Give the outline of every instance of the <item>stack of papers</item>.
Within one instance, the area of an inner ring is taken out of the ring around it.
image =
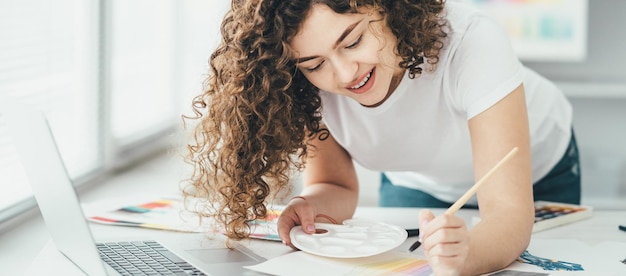
[[[123,198],[107,199],[89,204],[83,204],[84,209],[88,220],[97,223],[122,226],[139,227],[163,230],[190,232],[204,232],[205,230],[200,223],[197,215],[185,210],[182,196],[148,196],[140,198]]]

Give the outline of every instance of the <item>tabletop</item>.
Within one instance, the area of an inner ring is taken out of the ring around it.
[[[527,251],[536,257],[579,264],[586,270],[582,272],[562,272],[546,271],[536,266],[517,262],[508,267],[509,270],[547,273],[551,275],[599,275],[626,275],[626,232],[618,230],[618,224],[626,224],[626,211],[603,211],[594,211],[590,218],[534,233]],[[354,217],[369,219],[396,225],[407,229],[412,228],[417,228],[419,208],[358,207]],[[83,275],[80,271],[55,250],[53,245],[50,241],[41,251],[27,270],[27,275],[39,273],[48,274],[53,271],[68,275]],[[196,233],[185,233],[148,229],[103,225],[90,223],[95,237],[116,238],[134,236],[155,238],[180,235],[203,235]],[[240,242],[246,247],[269,260],[295,251],[279,242],[251,239]],[[467,210],[463,209],[458,211],[457,215],[465,219],[469,228],[475,222],[479,215],[477,210]],[[411,236],[395,250],[406,251],[417,238]],[[430,209],[436,214],[443,213],[446,209]]]

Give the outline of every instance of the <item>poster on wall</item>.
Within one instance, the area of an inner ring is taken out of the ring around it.
[[[580,62],[586,58],[587,44],[588,0],[457,0],[472,4],[480,8],[492,16],[502,24],[509,34],[514,48],[521,60],[528,61],[551,62]]]

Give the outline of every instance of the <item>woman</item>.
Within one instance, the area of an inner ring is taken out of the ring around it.
[[[495,22],[469,7],[458,3],[438,1],[315,0],[277,1],[234,1],[222,24],[222,42],[210,58],[211,71],[205,92],[193,100],[199,122],[189,156],[196,169],[191,181],[194,196],[204,197],[212,208],[198,213],[216,218],[224,224],[229,237],[239,239],[247,237],[249,220],[266,216],[266,206],[276,195],[289,193],[290,168],[303,170],[302,193],[289,201],[279,220],[279,233],[285,244],[291,245],[288,232],[298,224],[309,233],[315,232],[314,221],[329,218],[340,222],[351,217],[357,205],[359,188],[353,160],[372,170],[384,172],[381,193],[381,206],[448,207],[514,147],[520,151],[486,181],[470,204],[480,209],[481,222],[469,229],[463,220],[453,215],[435,215],[424,209],[418,217],[423,241],[422,247],[436,275],[473,275],[501,269],[515,260],[528,245],[534,217],[533,198],[577,203],[580,197],[577,150],[571,127],[572,107],[554,85],[522,65],[516,57],[504,32]]]

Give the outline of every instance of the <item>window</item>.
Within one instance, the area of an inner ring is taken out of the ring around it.
[[[101,162],[98,149],[97,84],[96,80],[97,68],[92,66],[97,55],[97,37],[92,30],[97,27],[97,19],[88,16],[95,6],[88,1],[74,1],[70,0],[44,1],[28,0],[30,1],[0,1],[0,49],[0,93],[19,98],[43,111],[47,116],[70,175],[74,178],[85,175],[98,167]],[[5,127],[0,118],[0,181],[3,191],[0,195],[0,210],[5,210],[31,197],[31,192],[14,150],[9,143]]]
[[[173,35],[174,12],[173,5],[174,1],[164,0],[136,0],[130,1],[120,0],[111,2],[110,23],[110,82],[111,102],[114,112],[110,113],[112,137],[121,144],[139,140],[157,132],[164,121],[171,126],[177,118],[176,101],[172,79],[173,49],[174,42]]]
[[[63,159],[75,184],[79,185],[112,168],[121,166],[156,149],[171,146],[171,135],[182,123],[180,116],[191,103],[191,97],[199,93],[206,73],[208,58],[215,45],[221,19],[229,3],[199,0],[174,1],[168,0],[21,0],[17,1],[0,1],[0,59],[0,94],[16,97],[36,107],[45,113],[49,121]],[[35,205],[27,181],[0,115],[0,223]]]

